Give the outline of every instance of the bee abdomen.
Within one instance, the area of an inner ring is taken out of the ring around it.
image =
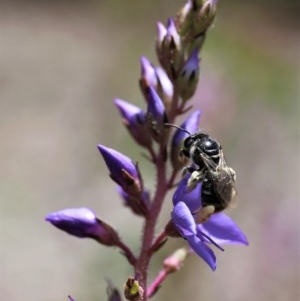
[[[204,180],[202,184],[201,195],[201,202],[203,207],[207,206],[212,205],[215,207],[215,212],[219,212],[223,210],[224,210],[224,205],[221,198],[220,200],[220,198],[215,192],[213,188],[212,182],[210,180],[206,179],[207,180]]]

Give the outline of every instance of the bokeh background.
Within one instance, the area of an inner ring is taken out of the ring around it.
[[[116,250],[100,246],[92,241],[76,239],[56,230],[43,220],[48,212],[68,207],[87,206],[93,208],[99,216],[118,229],[122,237],[137,252],[139,245],[141,219],[133,216],[122,205],[96,147],[98,143],[117,149],[131,157],[138,158],[149,188],[153,189],[154,181],[151,167],[141,159],[141,149],[137,148],[122,127],[118,113],[111,100],[118,96],[145,108],[137,83],[139,75],[139,59],[143,54],[156,63],[154,50],[155,26],[157,21],[165,21],[184,4],[184,0],[74,1],[0,1],[0,283],[1,299],[7,301],[53,301],[66,300],[69,293],[78,301],[106,300],[105,278],[111,278],[120,289],[132,271]],[[212,273],[204,262],[195,257],[190,257],[180,272],[168,278],[154,300],[261,301],[278,301],[299,300],[299,226],[299,5],[297,1],[220,1],[217,20],[210,32],[202,53],[202,72],[199,88],[193,100],[194,106],[203,110],[201,127],[222,142],[228,160],[237,172],[240,205],[229,213],[246,233],[250,242],[250,247],[227,246],[224,253],[217,251],[218,263],[217,271]],[[185,245],[184,240],[170,240],[165,248],[155,256],[151,270],[151,278],[159,270],[162,260],[175,248]],[[171,201],[170,195],[165,204],[157,230],[163,227],[169,216]]]

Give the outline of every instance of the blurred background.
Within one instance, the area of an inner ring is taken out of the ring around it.
[[[139,247],[141,219],[133,216],[123,207],[96,147],[98,143],[114,148],[139,161],[149,188],[154,189],[153,170],[141,159],[141,149],[137,148],[124,129],[112,100],[118,97],[146,108],[138,87],[140,56],[145,55],[155,63],[154,41],[157,21],[165,22],[184,4],[184,0],[74,1],[0,1],[0,8],[0,244],[0,285],[1,299],[8,301],[53,301],[66,300],[69,293],[78,301],[91,301],[106,300],[105,278],[111,278],[121,290],[125,281],[133,272],[118,251],[100,246],[89,240],[79,240],[55,229],[44,221],[44,216],[49,212],[69,207],[87,206],[94,209],[100,217],[118,229],[124,240],[137,252]],[[299,237],[299,153],[299,2],[283,0],[255,1],[229,1],[220,1],[217,19],[209,34],[202,52],[201,78],[199,88],[193,100],[194,106],[202,110],[201,127],[222,143],[228,160],[238,174],[239,206],[228,213],[246,233],[250,242],[250,247],[226,246],[226,251],[222,253],[217,250],[218,268],[213,274],[204,262],[195,256],[188,259],[181,271],[168,278],[154,300],[261,301],[299,300]],[[169,240],[168,245],[154,257],[150,277],[154,278],[164,258],[176,248],[185,245],[184,240]],[[168,219],[171,208],[171,196],[168,196],[156,231],[161,229]]]

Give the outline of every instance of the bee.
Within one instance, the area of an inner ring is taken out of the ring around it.
[[[175,127],[188,133],[189,135],[183,142],[183,147],[180,151],[180,155],[192,159],[193,165],[184,168],[184,174],[189,173],[191,174],[187,184],[187,190],[190,191],[194,189],[198,183],[202,182],[201,197],[202,207],[197,214],[197,222],[203,222],[209,218],[211,214],[220,212],[235,203],[237,194],[236,185],[236,173],[232,168],[228,166],[223,153],[222,146],[217,141],[207,134],[200,131],[194,134],[190,134],[188,131],[176,126]]]

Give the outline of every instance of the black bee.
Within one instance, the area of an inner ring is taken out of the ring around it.
[[[195,188],[198,183],[202,181],[202,193],[201,198],[202,204],[202,208],[197,215],[197,221],[202,222],[206,220],[211,214],[223,211],[225,209],[234,202],[237,192],[235,187],[236,177],[235,171],[227,165],[221,145],[214,139],[207,134],[200,131],[191,135],[188,131],[176,126],[175,127],[188,133],[189,135],[183,142],[183,147],[180,151],[180,155],[192,159],[194,165],[185,167],[184,171],[185,175],[188,171],[191,175],[187,184],[187,190],[191,190]]]

